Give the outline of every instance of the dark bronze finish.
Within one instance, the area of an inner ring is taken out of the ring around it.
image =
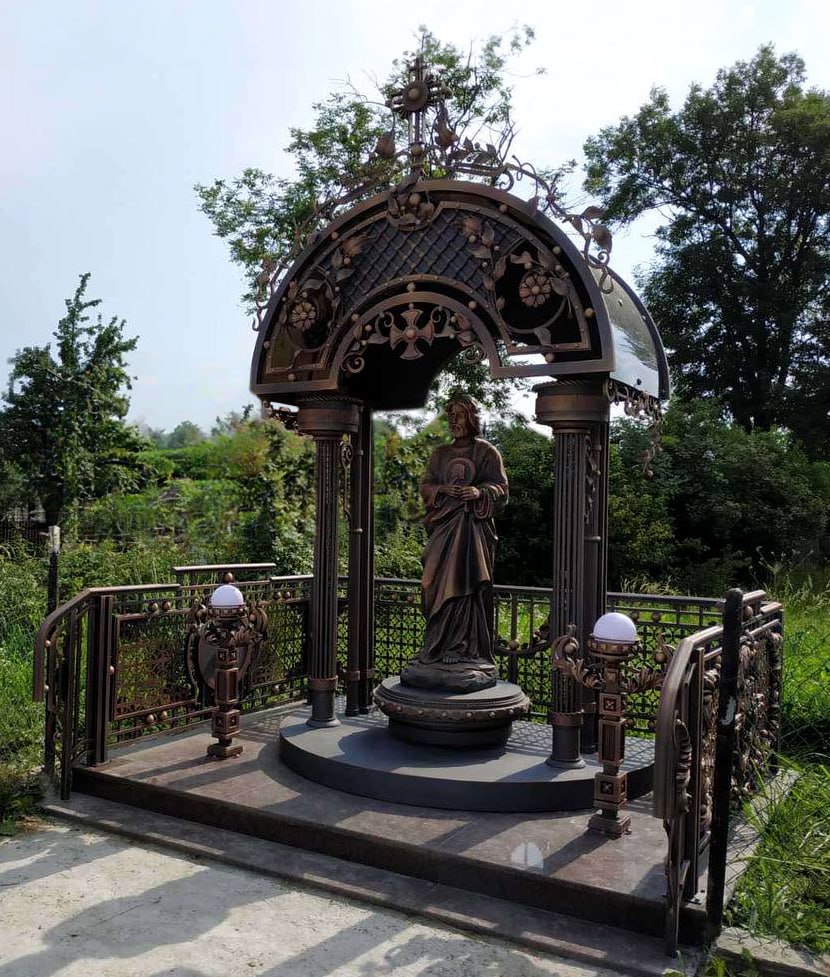
[[[260,565],[190,567],[178,575],[181,583],[88,590],[60,607],[41,627],[35,645],[35,695],[46,700],[46,755],[48,771],[64,772],[63,784],[70,784],[72,765],[85,756],[87,762],[102,762],[110,743],[123,743],[157,731],[183,728],[209,718],[214,700],[209,679],[203,674],[198,641],[189,640],[186,618],[193,604],[206,603],[219,578],[232,571],[248,602],[256,600],[268,610],[268,631],[242,677],[244,712],[305,698],[309,670],[310,575],[269,578]],[[495,650],[500,669],[512,682],[514,676],[531,700],[531,714],[536,721],[547,719],[550,697],[549,589],[494,586],[497,637]],[[398,674],[421,647],[423,632],[419,581],[377,579],[374,586],[376,659],[365,680],[372,688],[386,676]],[[643,649],[643,661],[634,660],[632,669],[652,661],[663,639],[676,643],[718,621],[718,600],[706,598],[608,594],[608,609],[624,611],[637,621]],[[93,647],[98,659],[95,672],[105,683],[98,714],[90,702],[74,707],[66,700],[64,678],[70,669],[83,669],[91,626],[96,616],[104,623],[94,631],[102,641]],[[658,701],[653,692],[627,694],[629,733],[655,733]],[[748,730],[766,721],[749,699],[745,706],[750,719],[741,737],[746,772],[754,769],[753,757],[762,755],[763,740],[750,737]],[[340,580],[340,662],[346,667],[344,582]],[[772,694],[769,707],[769,730],[776,730],[781,704]],[[780,688],[780,647],[770,677],[771,688]],[[86,725],[66,726],[64,716],[86,714]],[[79,622],[75,642],[69,642],[69,623],[74,614]],[[744,777],[742,790],[755,790],[751,779]],[[765,656],[760,652],[748,661],[761,663]],[[97,714],[106,730],[89,719]],[[767,683],[763,672],[756,681]]]
[[[232,742],[240,731],[241,664],[243,654],[248,661],[253,650],[262,640],[267,627],[267,616],[261,606],[255,603],[249,606],[244,603],[234,607],[215,607],[211,603],[195,606],[188,616],[188,623],[196,638],[215,647],[215,671],[213,683],[216,703],[211,716],[212,734],[218,741],[208,746],[206,755],[214,759],[225,759],[240,755],[244,747]],[[229,578],[226,582],[231,583],[234,576],[228,572],[224,576]]]
[[[402,685],[451,692],[470,692],[496,685],[498,675],[493,652],[493,568],[496,539],[494,516],[507,501],[508,484],[499,452],[479,436],[480,424],[477,406],[468,396],[458,394],[447,401],[446,410],[453,442],[434,450],[420,485],[426,508],[427,543],[423,555],[422,607],[426,623],[424,644],[418,656],[401,673]]]
[[[607,504],[609,403],[605,382],[587,378],[562,380],[536,388],[536,415],[538,421],[552,428],[555,440],[553,589],[551,600],[550,630],[552,634],[565,635],[572,624],[578,649],[585,648],[588,628],[604,613],[607,551]],[[586,747],[590,752],[596,743],[596,711],[594,694],[558,668],[552,672],[551,722],[553,727],[550,765],[564,767],[580,765],[580,733],[585,729]]]
[[[627,774],[620,769],[625,753],[624,693],[621,676],[621,664],[637,651],[636,647],[630,647],[617,658],[605,658],[599,697],[599,728],[598,757],[603,765],[603,772],[596,775],[594,805],[598,809],[589,822],[589,829],[618,838],[630,831],[631,819],[627,816],[621,816],[620,812],[627,802]],[[601,646],[589,638],[589,650],[596,656],[602,655]]]
[[[762,590],[743,595],[736,705],[742,728],[727,769],[716,768],[717,720],[721,691],[720,685],[724,641],[729,648],[732,617],[680,640],[663,682],[657,718],[653,814],[662,819],[668,840],[666,939],[667,954],[676,955],[682,903],[692,900],[700,888],[701,855],[714,841],[714,851],[709,851],[709,862],[725,850],[723,840],[714,839],[713,802],[716,781],[721,785],[724,777],[731,785],[733,806],[748,798],[776,768],[775,746],[779,730],[780,717],[782,605],[765,601]],[[717,831],[721,836],[728,833],[728,818],[718,816]],[[717,900],[712,906],[711,931],[717,927]]]
[[[651,479],[654,473],[651,467],[652,460],[661,452],[661,440],[663,420],[662,407],[660,401],[640,391],[636,391],[624,384],[609,379],[608,386],[608,393],[610,401],[617,405],[622,404],[627,416],[648,422],[649,445],[642,455],[642,468],[644,477]]]
[[[620,769],[625,755],[625,697],[628,692],[660,688],[668,659],[661,651],[656,654],[657,668],[641,667],[634,676],[623,677],[624,666],[642,652],[638,643],[617,644],[596,640],[592,634],[588,640],[589,661],[574,657],[579,650],[575,634],[575,627],[571,626],[566,634],[557,639],[553,646],[553,663],[555,671],[573,682],[599,695],[599,760],[604,767],[595,777],[594,805],[599,810],[589,821],[589,829],[613,837],[620,837],[630,830],[630,817],[619,815],[627,800],[627,774]]]
[[[335,726],[338,721],[335,716],[335,690],[337,682],[338,546],[340,448],[344,435],[357,434],[359,414],[355,403],[339,400],[322,400],[301,404],[297,420],[299,430],[314,437],[316,452],[316,499],[314,565],[311,600],[309,683],[312,710],[309,726]]]
[[[478,406],[465,394],[452,395],[445,409],[453,442],[434,450],[420,485],[426,508],[427,543],[424,551],[421,604],[426,623],[420,653],[402,670],[399,678],[388,678],[375,689],[374,702],[388,717],[392,735],[417,743],[450,747],[493,747],[505,744],[513,721],[527,711],[531,703],[518,686],[499,681],[494,655],[493,565],[495,552],[495,514],[507,501],[508,485],[499,451],[480,437]]]
[[[389,730],[396,737],[413,743],[455,748],[490,748],[504,745],[509,737],[513,720],[522,718],[529,709],[529,699],[519,687],[505,682],[500,682],[466,693],[443,692],[404,685],[395,676],[384,680],[374,692],[374,702],[389,718]]]
[[[737,588],[727,592],[724,603],[722,650],[716,719],[711,831],[707,893],[707,918],[714,938],[722,927],[724,895],[726,877],[727,837],[732,787],[732,762],[735,749],[738,706],[738,685],[741,645],[741,633],[744,617],[743,592]]]
[[[91,589],[76,596],[47,617],[35,638],[34,698],[46,702],[46,768],[65,798],[70,794],[74,769],[92,775],[91,766],[106,757],[107,742],[126,743],[157,732],[180,730],[210,718],[213,702],[207,685],[198,682],[198,670],[188,638],[187,616],[194,603],[206,602],[217,581],[217,568],[190,567],[186,583]],[[691,918],[681,919],[681,907],[701,889],[702,854],[725,826],[715,822],[712,801],[716,778],[728,775],[715,762],[719,679],[723,637],[720,602],[714,599],[608,593],[608,609],[622,611],[636,620],[643,651],[624,667],[627,732],[652,732],[656,746],[654,814],[664,822],[668,840],[666,929],[668,949],[676,945],[676,926],[687,927]],[[781,721],[782,608],[758,591],[744,596],[737,692],[738,732],[730,779],[733,805],[751,796],[777,767],[776,751]],[[247,603],[258,600],[267,609],[268,627],[243,678],[240,702],[245,712],[302,699],[308,678],[310,576],[264,578],[260,570],[234,567]],[[494,591],[498,639],[495,652],[507,671],[513,668],[532,701],[532,716],[544,718],[550,669],[544,653],[551,643],[545,633],[551,594],[545,589],[495,586]],[[378,579],[374,584],[378,678],[396,674],[420,646],[423,623],[418,600],[419,581]],[[665,663],[671,657],[660,695],[635,681],[641,668]],[[97,663],[82,681],[91,651]],[[345,664],[346,644],[339,650]]]
[[[365,407],[360,409],[359,426],[355,441],[350,487],[351,491],[351,521],[349,541],[349,573],[348,590],[349,640],[346,679],[346,715],[368,714],[373,684],[374,650],[373,482],[373,428],[371,411]]]
[[[308,241],[317,237],[337,213],[356,211],[365,199],[374,195],[386,198],[391,224],[406,233],[423,228],[436,215],[436,202],[419,188],[422,180],[439,174],[451,182],[472,179],[509,191],[519,181],[532,188],[532,196],[522,207],[531,220],[547,213],[567,223],[582,237],[581,260],[606,294],[614,292],[616,276],[608,268],[613,236],[602,222],[603,210],[590,206],[574,214],[561,204],[556,179],[549,180],[529,164],[522,164],[510,151],[511,136],[499,146],[479,144],[455,130],[449,119],[446,98],[449,93],[439,76],[430,71],[419,55],[408,67],[408,83],[392,94],[387,104],[394,114],[390,130],[382,134],[356,180],[353,173],[341,175],[340,184],[328,198],[319,202],[296,232],[295,245],[281,261],[266,259],[259,277],[254,330],[259,330],[271,309],[271,300],[281,281],[292,276],[289,267]],[[301,288],[289,320],[294,330],[312,333],[322,314],[316,296]],[[529,307],[542,304],[555,289],[547,275],[539,276],[535,270],[523,284],[524,300]],[[351,275],[351,260],[360,250],[360,245],[338,245],[338,280],[344,280]],[[394,116],[406,118],[408,125],[408,146],[398,149]],[[425,115],[434,108],[431,126],[425,123]]]
[[[443,180],[407,185],[406,200],[430,200],[428,220],[402,227],[386,192],[356,205],[327,226],[280,281],[263,317],[252,364],[251,389],[269,406],[275,400],[296,404],[306,394],[323,390],[347,392],[380,409],[422,405],[431,378],[445,358],[460,350],[487,357],[493,376],[616,375],[616,345],[625,338],[614,330],[604,296],[591,270],[565,233],[514,196],[491,187]],[[668,395],[668,370],[658,334],[645,309],[633,312],[642,323],[640,340],[650,363],[641,387],[632,388],[653,398]],[[375,386],[363,375],[361,348],[395,376]],[[412,324],[403,317],[411,290],[433,294],[432,308],[415,306]],[[469,329],[441,319],[444,307],[456,316],[455,301]],[[382,304],[393,295],[399,307],[393,318],[381,317]],[[619,379],[622,389],[633,383],[629,357]],[[409,358],[428,358],[417,369],[429,369],[423,385]],[[297,310],[314,305],[314,321],[297,320]],[[608,272],[622,296],[633,296],[625,284]],[[394,343],[394,358],[383,358],[383,347]],[[418,333],[408,340],[401,334],[413,329]]]
[[[585,545],[584,560],[586,584],[583,594],[583,623],[595,621],[605,612],[607,593],[609,443],[609,423],[601,420],[594,428],[586,445],[586,480]],[[582,699],[583,717],[581,732],[581,750],[588,754],[596,752],[598,731],[597,694],[583,687]]]

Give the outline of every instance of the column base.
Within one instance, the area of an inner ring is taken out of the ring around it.
[[[311,688],[310,702],[312,711],[310,719],[306,722],[313,728],[327,728],[339,725],[339,721],[335,714],[335,689],[336,679],[316,680],[321,683],[326,683],[330,688],[319,689]],[[316,681],[312,679],[309,684]]]
[[[610,817],[602,813],[595,813],[590,819],[588,825],[588,830],[592,832],[599,833],[611,837],[618,838],[631,832],[631,818],[627,816],[620,818],[616,818]]]
[[[581,769],[586,766],[585,762],[581,757],[572,760],[564,759],[559,759],[551,755],[545,761],[546,765],[555,769]]]
[[[547,762],[551,766],[560,766],[565,769],[576,769],[585,765],[581,758],[580,739],[582,719],[582,713],[554,713],[551,718],[552,738],[551,754]]]
[[[313,728],[333,728],[340,725],[340,721],[335,717],[330,719],[318,719],[310,718],[306,721],[306,725]]]

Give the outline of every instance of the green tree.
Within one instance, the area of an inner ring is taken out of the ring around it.
[[[669,512],[676,542],[677,578],[694,590],[706,589],[715,595],[734,585],[749,586],[765,579],[769,566],[777,563],[787,567],[818,564],[827,541],[829,489],[826,462],[810,461],[802,450],[781,430],[745,432],[739,425],[724,423],[713,404],[688,405],[678,401],[668,410],[664,430],[664,451],[655,470],[655,481],[665,478]]]
[[[224,417],[217,417],[211,431],[211,438],[216,438],[225,435],[231,435],[243,429],[250,423],[253,416],[254,409],[254,405],[249,403],[244,406],[241,411],[230,410]]]
[[[488,428],[487,436],[501,452],[509,482],[509,503],[496,519],[499,540],[496,552],[495,572],[497,583],[542,586],[550,584],[552,572],[553,482],[553,439],[519,422],[509,424],[500,423]]]
[[[750,587],[767,582],[772,568],[812,567],[821,563],[827,551],[830,498],[830,463],[810,459],[782,430],[748,432],[722,418],[717,403],[686,403],[674,398],[665,417],[661,454],[653,460],[654,479],[644,480],[639,459],[649,440],[646,430],[629,420],[615,422],[612,429],[609,518],[609,581],[611,588],[677,588],[683,593],[722,594],[728,586]]]
[[[827,314],[830,291],[830,94],[806,88],[804,63],[795,53],[777,57],[771,46],[762,46],[753,59],[720,71],[710,89],[693,84],[681,109],[673,112],[666,91],[656,88],[642,109],[587,141],[587,189],[601,197],[610,219],[626,223],[648,211],[659,210],[666,222],[657,231],[656,261],[642,277],[643,291],[667,342],[679,393],[685,397],[715,397],[743,428],[767,430],[779,423],[792,428],[817,452],[827,451],[826,424],[830,398],[830,327]]]
[[[415,55],[408,51],[394,66],[390,76],[371,97],[348,84],[313,106],[316,120],[310,129],[292,128],[286,152],[293,158],[296,177],[282,177],[248,167],[239,178],[195,186],[203,213],[211,220],[216,234],[227,241],[232,260],[244,270],[246,286],[245,300],[252,309],[262,293],[268,270],[281,266],[295,251],[319,203],[334,195],[344,183],[349,187],[367,180],[367,193],[404,175],[400,162],[376,155],[367,163],[380,140],[397,138],[390,128],[390,112],[383,101],[406,80],[406,64]],[[419,47],[428,65],[440,71],[449,95],[447,103],[448,122],[458,133],[466,129],[479,139],[505,146],[513,135],[510,117],[512,94],[506,76],[511,57],[519,54],[533,40],[533,31],[528,26],[509,35],[488,37],[478,52],[463,51],[423,29]],[[501,409],[508,405],[510,382],[492,383],[484,367],[467,364],[460,357],[447,368],[448,382],[461,382],[474,388],[479,399]],[[326,210],[319,215],[320,224],[330,216]]]
[[[170,434],[166,435],[164,441],[164,447],[174,449],[191,447],[205,440],[204,432],[192,421],[186,420],[179,423]]]
[[[0,451],[7,462],[12,461],[24,478],[29,492],[41,499],[49,523],[57,524],[74,503],[132,485],[137,475],[136,453],[143,443],[135,430],[125,424],[130,383],[125,357],[137,346],[137,339],[124,338],[125,321],[113,316],[106,324],[99,313],[94,320],[88,313],[101,302],[85,298],[90,274],[80,275],[80,282],[72,298],[66,300],[66,313],[54,331],[54,345],[25,347],[10,358],[11,370],[4,408],[0,412]]]

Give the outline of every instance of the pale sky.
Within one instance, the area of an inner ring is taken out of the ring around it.
[[[92,271],[89,296],[102,298],[102,313],[127,318],[127,334],[140,336],[129,366],[135,376],[130,417],[168,430],[186,418],[208,429],[215,417],[252,400],[247,388],[254,337],[240,302],[242,277],[199,209],[192,185],[236,176],[248,165],[290,176],[290,165],[282,152],[290,127],[310,124],[312,102],[324,99],[347,75],[359,83],[387,75],[392,59],[413,45],[417,27],[424,23],[443,40],[464,45],[522,22],[534,26],[537,36],[514,80],[517,155],[545,167],[582,154],[584,138],[638,109],[654,84],[664,86],[678,107],[693,80],[708,86],[718,69],[752,57],[760,44],[771,41],[780,53],[796,50],[805,59],[810,84],[830,89],[830,5],[827,0],[655,2],[583,3],[527,0],[521,4],[423,0],[412,7],[375,0],[307,0],[297,3],[256,0],[53,0],[0,0],[0,134],[0,384],[5,385],[7,359],[20,346],[46,343],[81,272]],[[648,225],[616,238],[612,264],[626,277],[652,254]]]

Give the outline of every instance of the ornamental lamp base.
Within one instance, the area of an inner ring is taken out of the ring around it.
[[[231,758],[240,755],[243,751],[243,746],[239,744],[234,745],[230,742],[226,744],[220,742],[211,744],[206,748],[206,754],[209,758],[218,760]]]
[[[617,817],[612,817],[598,811],[589,819],[588,830],[594,832],[602,834],[610,837],[619,838],[631,832],[631,819],[628,815],[621,818]]]

